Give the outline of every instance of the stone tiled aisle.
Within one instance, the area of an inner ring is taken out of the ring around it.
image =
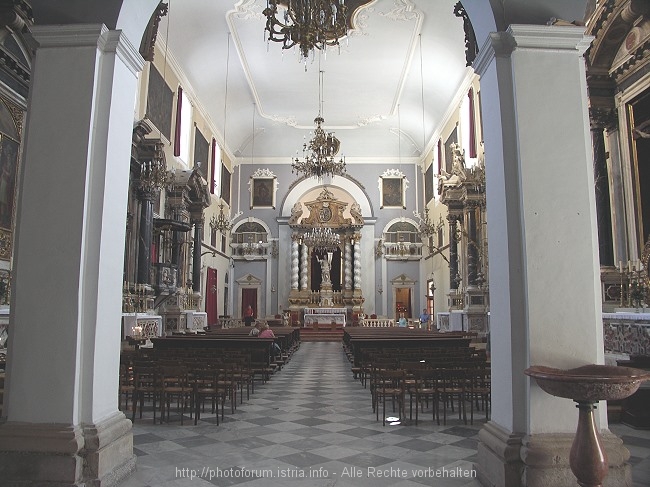
[[[477,433],[484,421],[484,416],[475,417],[474,425],[465,425],[455,417],[449,418],[446,426],[435,424],[428,413],[423,416],[417,427],[409,425],[382,426],[372,412],[369,391],[352,378],[349,364],[338,342],[313,342],[303,344],[290,363],[263,385],[256,385],[256,394],[239,406],[233,416],[226,411],[225,422],[217,427],[214,417],[205,412],[196,427],[187,416],[183,427],[173,415],[171,424],[153,425],[150,417],[136,420],[134,427],[134,449],[138,457],[137,472],[123,483],[122,487],[250,486],[394,486],[479,487],[476,478],[452,478],[451,474],[472,475],[476,457]],[[634,443],[635,480],[648,479],[649,435],[638,435],[634,430],[619,427],[615,432]]]

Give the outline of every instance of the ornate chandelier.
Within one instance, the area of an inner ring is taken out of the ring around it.
[[[296,157],[292,163],[292,173],[300,174],[303,173],[305,177],[315,177],[319,179],[326,175],[333,176],[338,175],[342,175],[346,172],[344,156],[337,161],[335,158],[340,148],[340,141],[330,132],[326,132],[322,127],[324,120],[321,115],[322,107],[323,71],[319,71],[319,111],[318,115],[314,120],[316,127],[313,133],[313,137],[310,141],[303,143],[303,161]]]
[[[315,227],[309,232],[302,235],[303,244],[315,250],[321,250],[329,252],[333,252],[339,247],[341,243],[339,235],[333,232],[331,228],[318,226],[320,227]]]
[[[434,223],[430,220],[429,213],[429,209],[425,206],[424,213],[423,217],[419,212],[415,211],[413,212],[414,216],[418,219],[418,230],[422,237],[427,238],[437,233],[439,229],[443,226],[442,217],[438,223]]]
[[[347,8],[344,0],[267,0],[267,7],[263,12],[267,19],[265,30],[268,34],[268,41],[282,42],[282,49],[288,49],[298,44],[301,54],[301,61],[307,62],[310,52],[315,48],[323,51],[328,46],[334,46],[339,45],[339,39],[347,34]]]
[[[210,226],[211,228],[224,234],[228,232],[233,226],[233,222],[234,218],[231,219],[225,215],[223,210],[224,206],[222,202],[219,206],[220,211],[218,216],[213,215],[210,221]],[[242,213],[238,213],[235,218],[241,214]]]
[[[345,164],[345,160],[342,156],[338,161],[334,159],[340,149],[340,141],[330,132],[325,132],[321,125],[325,121],[319,114],[314,121],[316,125],[314,132],[314,137],[303,145],[303,160],[296,157],[292,163],[292,172],[299,174],[303,173],[305,177],[315,177],[319,179],[326,175],[332,176],[337,175],[343,175],[346,171]]]

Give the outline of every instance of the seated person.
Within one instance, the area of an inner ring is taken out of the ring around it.
[[[275,336],[272,330],[273,329],[270,329],[269,325],[265,323],[265,324],[261,325],[261,327],[258,335],[256,335],[260,338],[275,338]],[[278,344],[274,342],[273,344],[274,354],[279,354],[281,353],[281,349]]]
[[[249,336],[258,336],[260,332],[260,329],[262,325],[258,321],[252,329],[249,334]]]
[[[404,314],[403,313],[400,315],[399,322],[399,327],[406,327],[408,322],[407,321]]]

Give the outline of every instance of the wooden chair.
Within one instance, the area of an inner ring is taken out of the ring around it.
[[[477,367],[466,369],[467,385],[466,395],[470,405],[470,424],[473,424],[474,405],[476,404],[477,410],[481,410],[485,411],[486,421],[490,419],[491,401],[491,373],[489,368]]]
[[[220,425],[219,414],[219,405],[221,402],[221,418],[223,421],[227,390],[220,378],[221,371],[215,367],[206,367],[204,368],[198,368],[194,371],[192,380],[194,385],[194,424],[196,425],[200,417],[201,411],[205,406],[205,401],[210,399],[212,408],[212,414],[216,414],[217,425]]]
[[[135,389],[133,405],[132,419],[135,419],[136,409],[139,403],[139,417],[141,420],[145,403],[150,401],[152,403],[153,417],[153,423],[156,424],[156,416],[157,404],[161,396],[161,391],[158,370],[157,366],[152,362],[135,362],[133,366],[134,370],[134,377]]]
[[[134,421],[136,409],[135,405],[136,397],[136,392],[134,368],[130,362],[120,362],[119,378],[118,410],[125,411],[129,411],[129,402],[131,402],[131,420]],[[124,409],[122,409],[122,399],[124,399]]]
[[[170,419],[170,413],[172,400],[176,400],[177,409],[180,413],[180,418],[181,426],[183,423],[185,410],[189,405],[190,414],[192,414],[192,405],[194,398],[194,391],[189,379],[189,372],[187,366],[178,366],[162,365],[159,372],[160,376],[161,396],[161,424],[165,419],[165,410],[168,423]]]
[[[465,404],[466,396],[466,374],[465,369],[456,368],[452,369],[438,369],[440,372],[440,379],[438,392],[438,396],[443,408],[443,424],[446,425],[447,406],[450,405],[453,413],[454,409],[454,401],[457,401],[458,405],[459,420],[463,420],[466,425],[467,423]],[[438,415],[438,425],[440,420]]]
[[[414,386],[409,390],[410,406],[410,419],[412,419],[412,413],[413,399],[415,396],[415,410],[416,414],[415,421],[416,426],[418,423],[419,411],[420,407],[424,412],[424,403],[426,402],[428,407],[430,401],[432,412],[432,418],[435,422],[437,415],[439,419],[438,402],[438,391],[439,375],[434,369],[421,369],[413,371]]]
[[[376,405],[376,419],[379,420],[379,403],[382,402],[382,423],[384,427],[386,423],[386,400],[390,399],[393,405],[393,412],[397,412],[400,420],[404,418],[405,406],[405,381],[406,375],[403,370],[382,370],[377,373],[378,381],[374,392]]]

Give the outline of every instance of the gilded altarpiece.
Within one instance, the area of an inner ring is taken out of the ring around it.
[[[288,223],[292,230],[291,288],[289,296],[289,303],[293,321],[302,321],[302,314],[305,309],[325,308],[330,309],[345,310],[349,322],[353,322],[358,314],[363,312],[363,298],[360,283],[360,250],[361,228],[365,224],[358,204],[340,201],[328,188],[324,188],[314,201],[297,202]],[[328,252],[307,247],[303,240],[305,234],[319,228],[327,229],[341,238],[338,250]],[[314,265],[314,262],[320,263],[324,270]],[[328,265],[323,264],[324,259],[329,259]],[[345,216],[349,206],[349,216]]]

